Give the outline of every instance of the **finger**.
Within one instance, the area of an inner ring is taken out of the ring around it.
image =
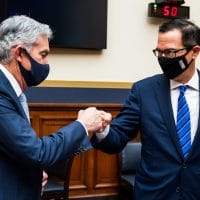
[[[112,115],[110,113],[106,113],[104,117],[104,120],[107,121],[111,121],[112,119]]]

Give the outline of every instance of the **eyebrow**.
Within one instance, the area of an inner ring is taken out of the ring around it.
[[[159,51],[163,52],[161,51],[172,50],[176,50],[178,49],[172,48],[167,48],[163,50],[162,50],[158,48],[155,49]]]

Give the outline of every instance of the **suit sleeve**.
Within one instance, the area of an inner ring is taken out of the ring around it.
[[[95,133],[91,139],[91,144],[92,142],[93,147],[101,150],[107,153],[118,153],[124,148],[128,141],[129,141],[134,138],[138,134],[140,123],[140,102],[139,97],[140,99],[139,91],[136,84],[135,83],[131,90],[127,99],[124,104],[122,109],[115,119],[112,121],[108,135],[100,142],[98,140]]]
[[[21,116],[10,101],[0,98],[0,150],[5,156],[27,165],[35,165],[39,167],[45,167],[49,166],[62,159],[68,156],[76,155],[85,151],[91,148],[91,145],[86,132],[84,128],[80,122],[76,121],[62,128],[56,132],[50,135],[39,138],[34,131],[28,121]]]

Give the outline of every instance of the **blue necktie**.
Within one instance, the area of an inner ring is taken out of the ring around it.
[[[28,120],[29,120],[30,123],[29,111],[26,97],[24,93],[21,93],[21,95],[19,97],[20,102],[23,108]]]
[[[180,144],[184,158],[185,160],[187,156],[191,146],[191,130],[190,117],[189,108],[185,97],[184,94],[187,88],[187,86],[183,86],[185,85],[181,86],[180,87],[180,94],[178,100],[178,106],[177,119],[177,123],[176,127],[178,136],[180,143]]]

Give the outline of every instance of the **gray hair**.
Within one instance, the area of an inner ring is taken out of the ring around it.
[[[29,53],[30,51],[40,35],[44,35],[45,36],[50,40],[52,37],[52,31],[48,25],[40,23],[37,21],[31,18],[24,15],[17,15],[15,16],[9,17],[9,18],[3,21],[0,25],[0,61],[6,63],[10,62],[12,58],[11,51],[11,49],[17,45],[22,45]]]

